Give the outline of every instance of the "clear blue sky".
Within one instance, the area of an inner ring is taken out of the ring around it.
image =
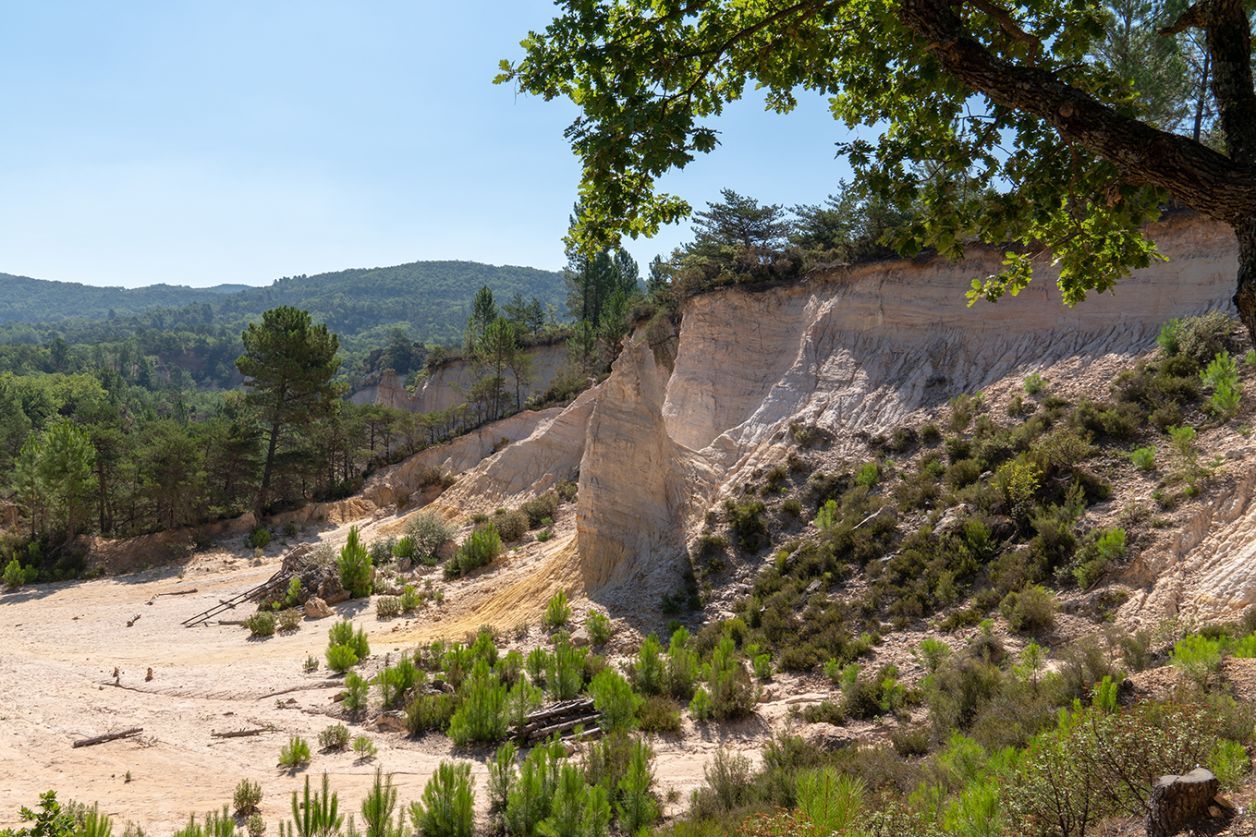
[[[463,259],[558,269],[564,262],[561,243],[579,172],[561,133],[575,112],[570,104],[516,96],[511,89],[490,84],[499,58],[517,56],[519,38],[549,21],[553,6],[542,0],[278,2],[84,2],[5,3],[0,25],[0,272],[103,285],[264,283],[282,275],[433,259]],[[848,171],[833,148],[844,132],[819,99],[809,99],[790,117],[767,114],[753,97],[730,109],[720,123],[723,146],[664,183],[699,207],[723,186],[786,205],[821,200]],[[687,228],[674,228],[628,247],[643,262],[687,238]]]

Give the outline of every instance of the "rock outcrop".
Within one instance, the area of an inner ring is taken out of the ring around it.
[[[808,424],[833,434],[837,450],[862,451],[861,436],[884,432],[958,394],[978,391],[1007,377],[1050,368],[1056,374],[1081,374],[1093,364],[1117,365],[1152,346],[1159,326],[1169,319],[1229,306],[1237,268],[1235,241],[1227,228],[1182,216],[1158,225],[1153,234],[1167,259],[1072,308],[1062,305],[1050,262],[1039,263],[1035,282],[1017,297],[969,308],[964,300],[970,281],[1000,269],[999,253],[975,248],[961,262],[890,260],[832,272],[787,287],[722,289],[687,300],[674,327],[651,324],[629,338],[608,379],[466,474],[439,502],[456,502],[464,510],[484,510],[544,488],[579,468],[577,542],[582,578],[592,594],[627,587],[637,601],[675,588],[684,551],[710,505],[736,490],[757,468],[783,460],[790,424]]]

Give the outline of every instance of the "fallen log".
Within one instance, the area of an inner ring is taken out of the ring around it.
[[[594,701],[590,698],[579,698],[551,705],[535,711],[525,716],[525,725],[554,718],[576,713],[585,714],[594,711]]]
[[[132,627],[142,616],[138,614],[131,619],[127,621],[126,626],[128,628]]]
[[[211,732],[211,738],[226,739],[256,736],[264,733],[274,731],[274,727],[262,727],[255,728],[236,730],[221,732]]]
[[[158,596],[176,596],[192,594],[198,592],[198,588],[194,587],[190,588],[166,592],[155,594]]]
[[[115,740],[127,738],[137,735],[143,731],[143,727],[133,727],[125,730],[77,740],[72,743],[72,748],[77,748],[91,746]]]

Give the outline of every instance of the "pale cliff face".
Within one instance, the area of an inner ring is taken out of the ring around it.
[[[1099,358],[1106,369],[1153,346],[1158,327],[1168,319],[1229,306],[1237,267],[1234,239],[1227,229],[1193,219],[1177,219],[1159,226],[1154,235],[1167,258],[1121,283],[1114,293],[1096,295],[1072,309],[1062,306],[1050,263],[1040,264],[1034,284],[1018,297],[968,308],[964,295],[972,278],[998,270],[998,254],[979,250],[957,264],[938,260],[872,263],[779,289],[727,289],[687,300],[674,332],[644,327],[629,339],[609,378],[556,416],[540,418],[532,432],[469,471],[440,502],[492,509],[579,472],[577,541],[583,578],[589,590],[651,598],[675,588],[686,545],[711,505],[743,484],[754,469],[784,459],[788,426],[796,420],[828,429],[853,456],[863,447],[855,435],[886,432],[961,393],[979,391],[1007,377],[1062,364],[1081,376]]]

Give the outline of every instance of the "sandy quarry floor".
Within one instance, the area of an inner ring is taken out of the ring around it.
[[[288,814],[290,793],[302,785],[304,774],[289,775],[275,768],[279,747],[294,733],[316,745],[317,733],[335,720],[338,680],[301,670],[307,654],[322,659],[329,621],[308,621],[294,634],[252,642],[240,626],[215,624],[186,630],[180,621],[269,577],[279,565],[277,556],[259,561],[216,552],[196,558],[182,570],[155,570],[120,578],[29,587],[0,597],[0,772],[0,826],[15,825],[19,805],[35,803],[40,792],[56,788],[62,798],[96,802],[121,824],[131,819],[157,835],[182,825],[188,813],[221,808],[242,776],[260,781],[264,790],[263,813],[272,826]],[[544,607],[540,594],[566,579],[561,543],[546,550],[520,550],[499,571],[453,590],[440,612],[382,623],[365,602],[348,602],[335,609],[367,629],[375,656],[412,647],[418,640],[438,635],[457,637],[483,623],[519,623]],[[766,731],[762,720],[717,732],[688,729],[682,738],[654,741],[660,793],[677,790],[682,801],[702,782],[702,767],[724,737],[728,745],[753,754]],[[367,733],[379,747],[377,763],[394,775],[402,805],[416,798],[440,760],[455,757],[472,760],[482,805],[486,752],[455,752],[442,735],[412,741],[400,735],[351,726],[354,734]],[[308,772],[316,782],[325,770],[341,797],[341,810],[356,811],[377,764],[355,762],[353,754],[315,754]],[[142,737],[73,750],[72,740],[136,726],[145,728]],[[273,725],[274,730],[255,737],[216,740],[210,733]],[[161,595],[194,587],[194,595]]]

